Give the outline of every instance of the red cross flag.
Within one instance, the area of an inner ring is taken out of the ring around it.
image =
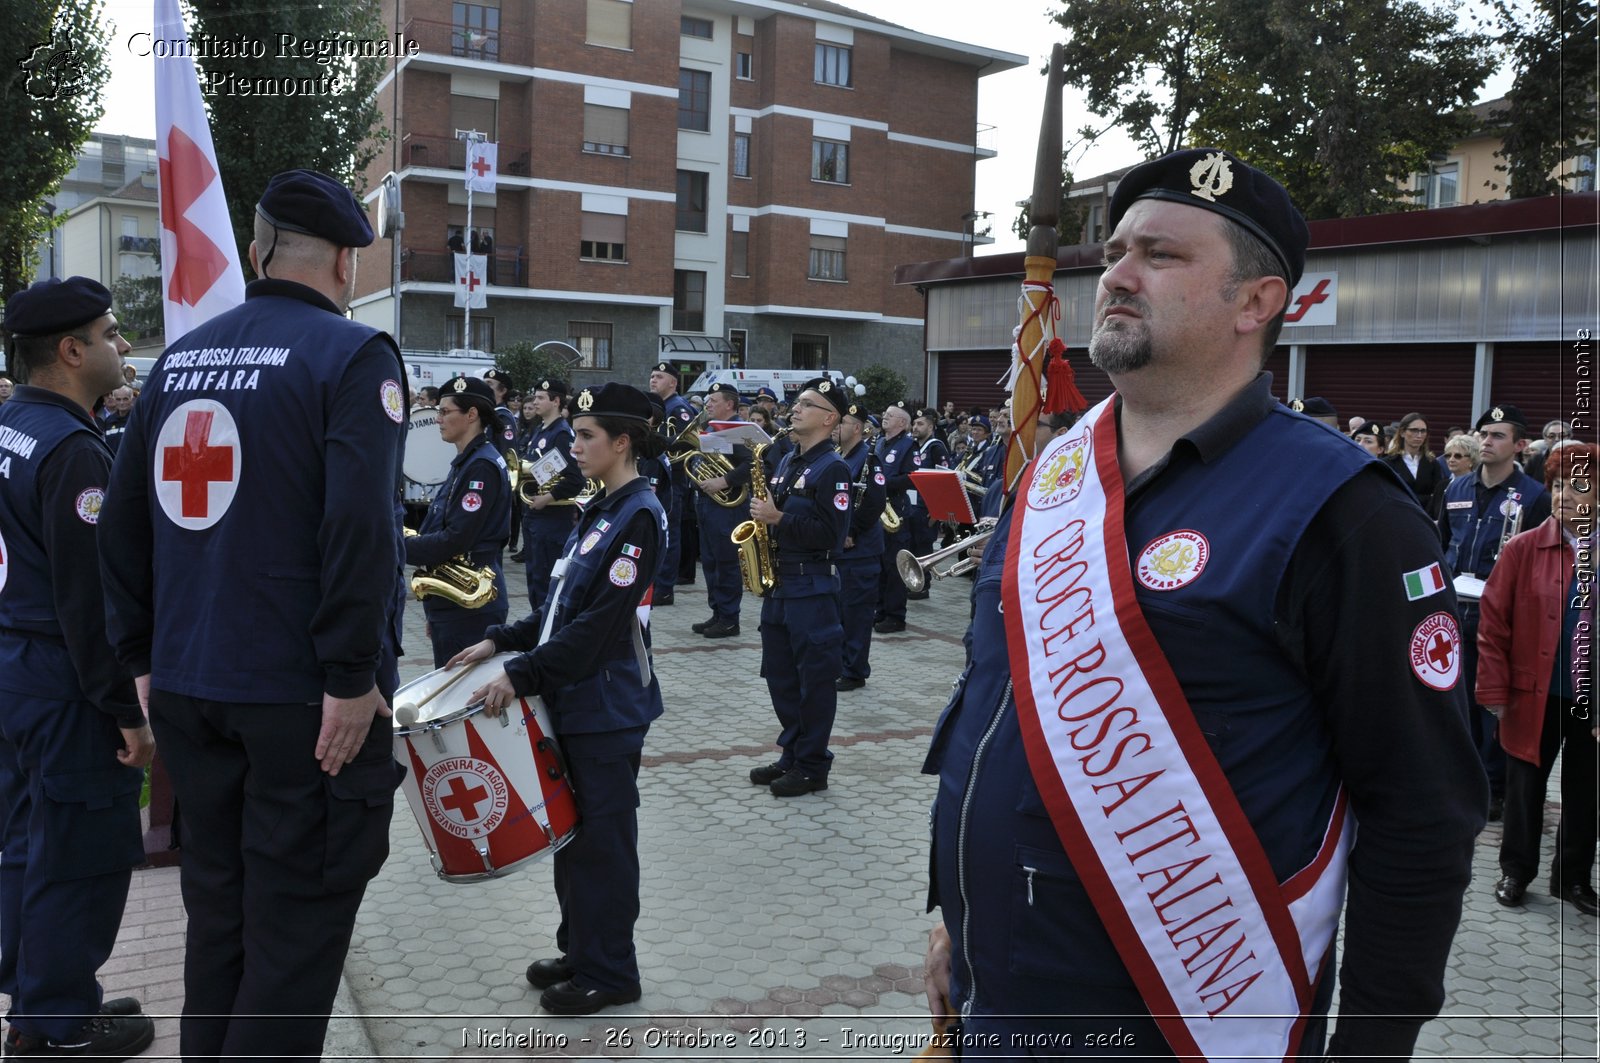
[[[193,59],[185,49],[182,55],[164,55],[165,49],[157,49],[154,61],[157,130],[160,230],[166,344],[171,345],[196,326],[244,301],[244,281]],[[188,40],[189,36],[177,0],[154,0],[155,40]]]
[[[465,182],[467,188],[477,192],[492,193],[496,192],[497,174],[497,144],[493,142],[468,140],[467,144]]]
[[[487,307],[486,279],[487,255],[455,254],[455,289],[454,306],[458,308],[481,309]]]

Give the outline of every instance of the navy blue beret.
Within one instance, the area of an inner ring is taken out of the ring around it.
[[[445,382],[440,389],[441,398],[453,398],[464,408],[473,407],[478,408],[486,424],[493,415],[495,407],[494,393],[486,382],[477,378],[465,376],[458,376]]]
[[[1475,430],[1482,430],[1486,425],[1495,424],[1510,424],[1525,430],[1528,426],[1526,418],[1517,406],[1509,404],[1498,404],[1480,416],[1475,425]]]
[[[1195,148],[1175,152],[1135,167],[1118,183],[1109,208],[1108,229],[1114,233],[1124,213],[1136,200],[1150,198],[1175,202],[1215,212],[1239,224],[1267,245],[1280,261],[1293,288],[1303,273],[1309,231],[1304,218],[1280,183],[1228,153],[1215,148]]]
[[[651,415],[651,404],[644,392],[631,386],[619,383],[608,383],[598,388],[584,388],[576,399],[573,419],[586,416],[623,418],[647,422]]]
[[[842,415],[848,411],[852,397],[846,395],[845,389],[824,376],[807,382],[801,387],[801,392],[814,391],[818,393],[832,405],[834,409]]]
[[[30,287],[13,295],[6,303],[4,325],[7,330],[17,335],[46,336],[64,333],[106,314],[112,307],[112,296],[108,289],[96,281],[82,276],[74,276],[66,279],[53,278],[37,282]]]
[[[1292,409],[1313,417],[1336,417],[1335,409],[1329,401],[1320,397],[1311,397],[1303,400],[1294,398],[1289,404]]]
[[[739,390],[735,385],[723,382],[719,382],[711,385],[707,390],[707,395],[722,393],[731,394],[736,401],[739,397]]]
[[[969,419],[969,424],[975,426],[979,426],[987,430],[991,430],[991,424],[989,418],[984,415],[975,415]]]
[[[566,398],[570,393],[567,383],[559,379],[552,378],[540,381],[536,389],[544,391],[552,398]]]
[[[350,190],[332,177],[316,171],[300,169],[278,173],[271,178],[256,207],[257,214],[276,227],[325,239],[340,247],[363,248],[373,243],[375,236],[364,211]]]

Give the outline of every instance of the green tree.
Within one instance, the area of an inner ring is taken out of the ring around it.
[[[1503,108],[1490,112],[1489,121],[1501,129],[1504,141],[1498,155],[1506,160],[1510,197],[1517,198],[1557,193],[1573,171],[1557,172],[1564,163],[1587,153],[1588,174],[1593,177],[1595,161],[1597,70],[1595,60],[1596,6],[1593,0],[1531,0],[1514,6],[1506,0],[1494,0],[1498,48],[1512,59],[1516,76]]]
[[[875,363],[866,366],[854,374],[858,382],[866,387],[866,394],[862,397],[867,409],[879,413],[893,402],[907,398],[905,393],[906,381],[902,375],[879,363]]]
[[[549,345],[537,351],[535,342],[524,340],[500,349],[495,355],[496,367],[511,375],[517,389],[527,393],[541,380],[552,378],[571,383],[573,364],[572,352],[565,346]]]
[[[376,89],[387,67],[385,58],[314,57],[279,45],[285,34],[301,42],[354,42],[383,40],[388,34],[377,0],[320,0],[316,3],[264,4],[251,0],[191,0],[194,10],[191,33],[213,39],[260,41],[266,54],[260,58],[198,58],[204,84],[218,89],[206,96],[215,148],[243,265],[249,270],[247,249],[252,237],[255,204],[272,174],[302,167],[326,172],[360,192],[365,190],[363,172],[390,136],[382,127]]]
[[[1085,211],[1083,207],[1066,199],[1066,190],[1072,185],[1074,178],[1067,162],[1068,152],[1064,151],[1062,155],[1062,171],[1061,178],[1062,198],[1057,229],[1060,244],[1064,246],[1074,243],[1082,231]],[[1026,241],[1031,230],[1031,195],[1019,204],[1019,211],[1012,223],[1012,232],[1021,240]]]
[[[103,24],[100,0],[0,0],[0,12],[12,43],[11,57],[0,74],[0,207],[0,296],[9,297],[30,283],[33,257],[55,220],[45,210],[46,199],[54,195],[103,112],[101,98],[110,74],[105,44],[111,38]]]
[[[1453,12],[1411,0],[1233,0],[1173,7],[1149,0],[1084,0],[1056,18],[1069,31],[1068,82],[1083,85],[1095,112],[1132,131],[1150,156],[1188,145],[1212,144],[1232,150],[1282,181],[1309,219],[1390,211],[1411,201],[1401,184],[1468,129],[1468,107],[1493,65],[1487,36],[1458,29]]]
[[[111,286],[113,308],[123,335],[131,342],[162,335],[164,328],[164,309],[162,297],[162,276],[158,273],[152,277],[120,276]]]

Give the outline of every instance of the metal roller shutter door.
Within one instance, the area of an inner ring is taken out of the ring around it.
[[[1573,360],[1565,344],[1557,340],[1543,343],[1495,344],[1489,402],[1517,405],[1527,422],[1530,436],[1538,438],[1546,422],[1557,419],[1570,421],[1576,411],[1577,391]]]
[[[1289,399],[1297,396],[1289,396],[1287,392],[1289,369],[1289,349],[1284,346],[1277,346],[1269,356],[1263,368],[1272,375],[1271,393],[1280,402],[1287,403]]]
[[[975,406],[985,409],[1000,405],[1007,397],[1003,389],[1003,384],[1010,365],[1009,352],[982,351],[978,352],[938,353],[938,386],[937,405],[953,400],[958,409],[966,410]],[[1068,352],[1078,388],[1092,405],[1109,395],[1112,389],[1109,379],[1103,372],[1089,363],[1086,351],[1080,348]]]
[[[1341,429],[1356,414],[1386,424],[1397,421],[1408,412],[1419,411],[1426,417],[1431,431],[1428,445],[1436,454],[1443,445],[1446,429],[1452,425],[1470,426],[1474,359],[1472,346],[1313,346],[1306,354],[1306,397],[1325,397],[1335,407]]]

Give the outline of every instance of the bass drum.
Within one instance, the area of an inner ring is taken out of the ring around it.
[[[425,507],[432,501],[437,489],[446,479],[451,464],[457,454],[455,446],[443,440],[438,431],[439,412],[437,408],[422,408],[413,411],[410,416],[403,461],[403,474],[405,478],[404,502]]]

